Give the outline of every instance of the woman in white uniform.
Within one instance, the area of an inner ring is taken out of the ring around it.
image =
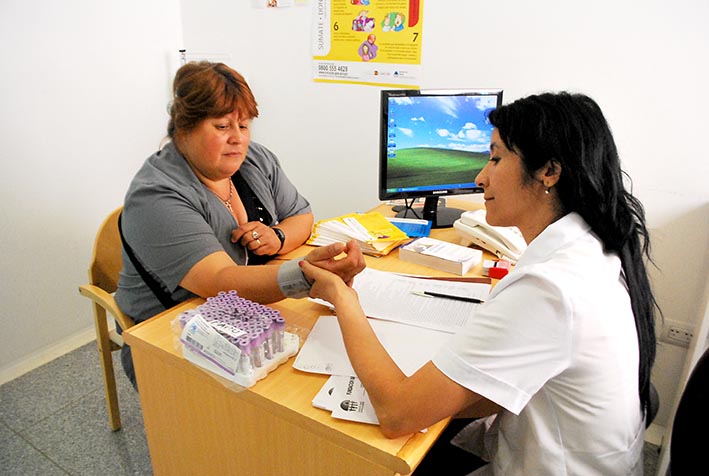
[[[488,118],[494,127],[488,163],[475,180],[483,189],[488,222],[494,226],[518,226],[529,246],[512,272],[497,284],[468,327],[455,336],[433,358],[412,376],[405,376],[379,343],[359,305],[356,292],[335,275],[302,262],[305,275],[314,282],[310,295],[333,303],[351,363],[365,386],[386,437],[396,437],[415,432],[451,416],[482,416],[458,435],[457,441],[490,462],[474,474],[515,475],[641,475],[645,414],[649,404],[650,373],[655,353],[654,317],[656,306],[644,262],[649,256],[649,240],[642,204],[625,189],[620,162],[611,131],[598,105],[587,96],[562,92],[529,96],[494,110]]]

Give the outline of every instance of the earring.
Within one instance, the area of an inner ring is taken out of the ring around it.
[[[548,188],[545,190],[545,194],[548,195],[549,193],[550,188]]]

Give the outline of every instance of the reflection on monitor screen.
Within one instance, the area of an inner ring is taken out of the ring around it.
[[[407,206],[398,216],[431,220],[436,228],[451,226],[463,211],[438,206],[438,197],[448,195],[478,193],[482,191],[473,181],[489,159],[489,144],[493,128],[486,118],[489,112],[502,104],[502,89],[472,89],[468,90],[385,90],[381,92],[379,200],[426,198],[424,209],[417,209]]]

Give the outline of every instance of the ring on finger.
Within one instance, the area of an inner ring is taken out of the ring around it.
[[[258,245],[259,248],[261,245],[260,239],[256,238],[258,239],[255,240]]]
[[[254,230],[252,230],[251,235],[254,240],[258,240],[259,236],[260,236],[259,233]]]

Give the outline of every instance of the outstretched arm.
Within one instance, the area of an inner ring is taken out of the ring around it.
[[[481,397],[458,384],[439,371],[430,361],[410,377],[406,376],[391,358],[379,341],[361,307],[356,292],[335,275],[306,263],[300,263],[306,277],[314,281],[310,296],[325,299],[334,305],[348,355],[355,371],[366,389],[379,420],[382,432],[389,437],[398,437],[423,429],[480,401]]]
[[[278,279],[279,266],[266,265],[258,266],[238,266],[223,250],[206,256],[191,268],[180,283],[182,287],[202,297],[214,296],[220,291],[236,290],[241,297],[265,304],[281,300],[286,297],[279,286]],[[345,245],[338,243],[316,248],[306,255],[305,260],[317,266],[331,271],[342,280],[352,283],[353,277],[364,269],[365,263],[361,251],[354,241]]]

